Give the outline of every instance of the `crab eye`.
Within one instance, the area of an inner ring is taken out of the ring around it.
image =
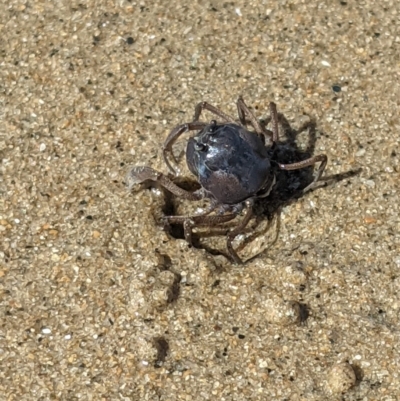
[[[208,146],[203,143],[195,142],[194,147],[195,150],[198,151],[206,151]]]
[[[210,123],[209,128],[208,126],[208,131],[209,133],[213,133],[216,130],[217,126],[217,122],[216,120],[212,120]]]

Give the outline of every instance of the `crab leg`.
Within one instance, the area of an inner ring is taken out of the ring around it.
[[[172,130],[166,139],[162,147],[163,156],[164,160],[168,167],[171,172],[175,175],[176,173],[174,169],[170,163],[167,157],[167,152],[170,152],[172,158],[175,164],[178,164],[173,154],[172,149],[173,144],[177,140],[179,136],[188,131],[197,130],[201,130],[208,124],[204,122],[190,122],[192,123],[187,123],[179,125]]]
[[[231,231],[227,236],[227,248],[230,255],[236,264],[242,264],[242,261],[236,252],[233,248],[232,242],[236,236],[240,234],[245,228],[249,222],[253,214],[253,208],[254,200],[250,199],[245,202],[247,207],[247,211],[243,219],[236,228]]]
[[[214,106],[206,102],[201,102],[196,105],[195,109],[195,113],[193,118],[193,122],[194,122],[198,121],[203,110],[206,110],[221,118],[226,122],[235,123],[235,119],[231,116],[223,112]]]
[[[237,216],[236,214],[216,215],[208,216],[207,212],[201,215],[187,216],[166,216],[165,218],[169,223],[176,224],[183,224],[185,238],[189,245],[192,245],[192,231],[193,227],[198,226],[211,226],[220,224],[228,222],[232,220]],[[209,214],[212,211],[208,211]]]
[[[175,184],[168,178],[163,174],[149,167],[143,166],[138,166],[132,168],[128,173],[126,177],[127,182],[129,190],[135,185],[142,183],[146,181],[151,181],[156,182],[168,190],[175,195],[191,201],[201,200],[204,196],[203,188],[193,192],[186,191]]]
[[[303,189],[303,192],[306,192],[314,188],[316,183],[320,178],[326,166],[328,160],[326,155],[322,154],[307,159],[302,161],[290,164],[278,164],[279,168],[283,170],[289,170],[287,171],[301,169],[306,167],[314,165],[319,162],[321,163],[314,178],[313,182]]]

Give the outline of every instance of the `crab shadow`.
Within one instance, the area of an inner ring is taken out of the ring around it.
[[[267,248],[250,257],[249,261],[262,254],[276,241],[279,235],[280,217],[282,208],[307,195],[303,190],[313,182],[314,167],[312,166],[290,171],[279,169],[278,164],[290,164],[310,158],[314,155],[317,139],[316,122],[312,119],[297,129],[293,129],[283,114],[278,114],[280,126],[280,137],[275,149],[272,164],[276,179],[276,183],[268,196],[264,198],[258,198],[253,207],[254,221],[243,233],[247,235],[238,247],[239,252],[258,237],[263,235],[272,228],[274,219],[276,223],[276,232],[273,240]],[[229,223],[221,226],[211,227],[206,231],[194,232],[192,238],[194,247],[205,250],[213,256],[222,255],[231,260],[226,251],[212,247],[209,243],[204,243],[201,239],[217,236],[225,236],[230,229],[239,221],[235,218],[234,223]],[[323,175],[318,182],[319,184],[313,191],[352,177],[357,175],[361,172],[361,168],[329,176]],[[165,206],[162,211],[166,215],[174,215],[176,211],[176,202],[172,194],[165,190]],[[184,239],[183,225],[171,224],[164,228],[173,238]],[[176,184],[188,190],[194,190],[200,187],[195,180],[185,178]],[[299,146],[298,139],[301,134],[306,134],[305,146]],[[270,117],[259,121],[265,128],[270,121]],[[257,231],[259,225],[267,220],[266,228]]]

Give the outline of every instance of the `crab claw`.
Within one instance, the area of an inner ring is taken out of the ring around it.
[[[152,181],[156,181],[160,178],[160,173],[153,169],[149,167],[143,166],[136,166],[129,170],[126,177],[127,185],[130,191],[134,185],[140,184],[148,180]]]

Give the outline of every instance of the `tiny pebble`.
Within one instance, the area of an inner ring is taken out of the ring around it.
[[[356,382],[356,376],[354,371],[351,365],[345,362],[346,363],[341,363],[334,366],[329,373],[328,382],[329,389],[333,393],[344,393],[348,391]]]
[[[281,297],[276,295],[270,294],[267,299],[263,302],[263,306],[265,309],[264,316],[266,321],[270,323],[281,325],[285,325],[294,324],[301,321],[301,314],[302,310],[299,303],[290,301],[284,301]]]
[[[364,182],[366,186],[371,187],[371,188],[375,187],[375,182],[372,180],[365,180]]]
[[[45,334],[51,334],[51,329],[49,328],[42,328],[42,333]]]
[[[39,149],[42,153],[46,148],[46,144],[45,143],[41,143]]]
[[[101,233],[99,231],[95,230],[92,234],[93,238],[97,238],[96,239],[100,237],[101,235]]]

